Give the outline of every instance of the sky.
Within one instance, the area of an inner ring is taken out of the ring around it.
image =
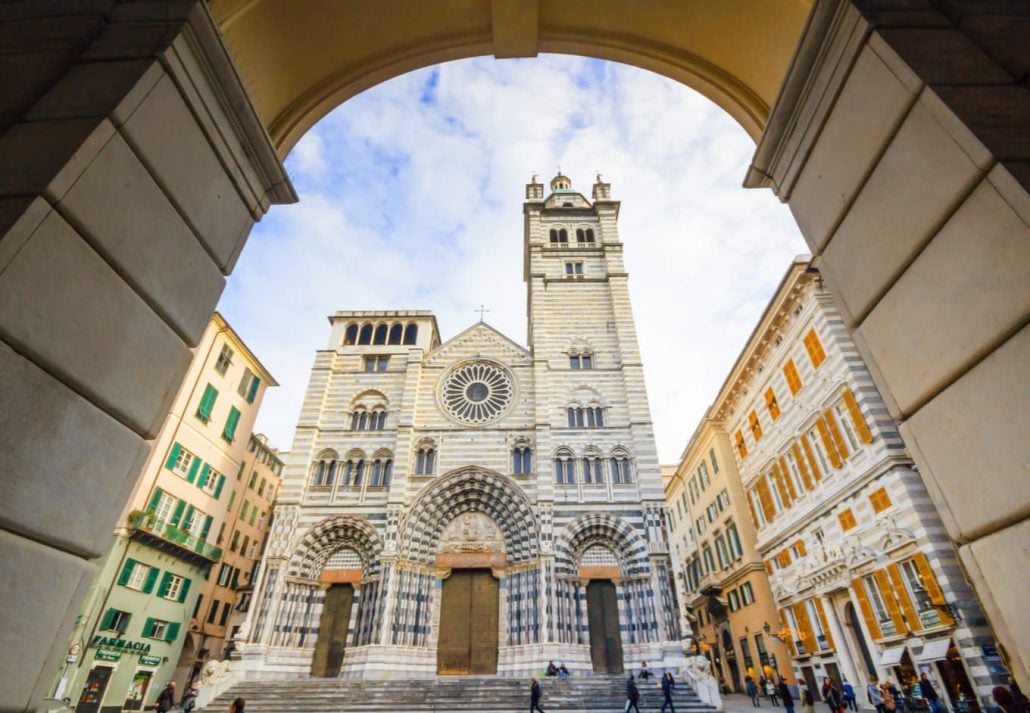
[[[590,59],[545,55],[535,59],[503,60],[484,58],[452,62],[409,73],[379,85],[345,102],[313,127],[286,158],[286,167],[300,197],[299,204],[274,207],[252,232],[218,308],[281,385],[267,392],[254,430],[267,434],[273,446],[289,450],[316,349],[327,347],[329,313],[357,309],[429,309],[436,314],[444,341],[477,321],[479,305],[485,304],[487,322],[521,344],[526,345],[526,288],[522,279],[523,187],[536,172],[546,184],[560,168],[588,198],[597,171],[612,185],[612,197],[622,202],[619,222],[660,460],[675,463],[716,394],[792,258],[807,249],[787,208],[769,191],[740,187],[755,147],[748,135],[720,108],[684,85],[637,68]]]

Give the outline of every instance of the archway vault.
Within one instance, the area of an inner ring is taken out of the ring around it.
[[[756,140],[764,127],[811,7],[808,0],[670,0],[650,3],[644,12],[633,0],[611,0],[600,5],[593,0],[450,0],[442,12],[439,5],[418,0],[384,0],[372,4],[297,0],[212,0],[210,6],[259,113],[280,156],[285,156],[302,135],[322,117],[350,97],[387,79],[436,63],[477,56],[530,57],[542,52],[570,54],[620,62],[659,73],[694,88],[727,111]]]

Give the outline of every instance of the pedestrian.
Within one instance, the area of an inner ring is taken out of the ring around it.
[[[230,713],[245,713],[245,701],[242,697],[237,697],[233,702],[230,707]]]
[[[765,691],[768,696],[773,707],[779,707],[778,696],[778,689],[771,679],[767,679],[765,685]]]
[[[626,688],[627,702],[623,713],[628,713],[631,708],[637,713],[640,713],[638,704],[640,696],[633,674],[631,673],[627,679]]]
[[[845,707],[849,708],[857,713],[858,709],[856,698],[856,694],[852,685],[845,679],[843,682],[843,695]]]
[[[927,700],[930,707],[931,713],[943,713],[944,706],[940,699],[940,697],[932,683],[929,679],[925,671],[921,673],[919,684],[922,697]]]
[[[569,678],[569,671],[564,663],[561,663],[558,669],[558,676],[560,679]]]
[[[760,707],[758,689],[752,678],[749,675],[746,679],[745,690],[748,696],[751,700],[754,707]]]
[[[996,704],[1006,713],[1016,713],[1016,704],[1015,699],[1009,689],[1001,685],[997,685],[992,691],[992,696]]]
[[[830,709],[831,713],[842,713],[844,706],[843,698],[840,691],[829,678],[824,678],[824,682],[822,690],[823,698]]]
[[[785,713],[794,713],[794,700],[788,685],[781,675],[779,677],[779,682],[777,686],[777,692],[779,697],[782,702],[785,709]]]
[[[540,684],[535,678],[531,678],[531,700],[530,713],[534,713],[535,710],[538,713],[544,713],[543,709],[540,706],[540,701],[542,696],[542,692]]]
[[[558,670],[552,659],[549,663],[546,669],[545,675],[549,677],[558,676]]]
[[[813,696],[810,690],[806,687],[802,695],[802,709],[803,713],[815,713]]]
[[[159,695],[156,702],[156,708],[158,712],[165,713],[170,710],[174,706],[175,690],[175,682],[168,682],[166,686]]]
[[[641,680],[645,680],[653,676],[653,675],[649,672],[646,661],[643,661],[641,667],[639,677]]]
[[[199,692],[197,682],[193,682],[184,693],[180,703],[184,713],[191,713],[195,707],[197,697]]]
[[[869,704],[875,707],[877,713],[885,713],[886,709],[884,695],[882,691],[875,680],[870,680],[867,685],[866,691]]]
[[[889,680],[882,682],[880,687],[883,695],[884,703],[884,708],[887,713],[894,713],[898,708],[898,699],[895,695],[895,690]]]
[[[672,697],[672,692],[675,686],[675,682],[671,673],[667,672],[663,674],[661,681],[661,688],[663,693],[664,699],[661,711],[662,713],[666,710],[666,706],[670,707],[671,713],[675,713],[675,709]]]

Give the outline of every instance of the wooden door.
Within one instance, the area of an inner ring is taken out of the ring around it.
[[[615,584],[608,580],[592,580],[587,587],[587,609],[590,638],[591,655],[594,671],[601,673],[623,673],[623,660]]]
[[[349,584],[334,584],[327,590],[323,610],[319,624],[318,636],[312,661],[311,675],[321,677],[334,677],[339,674],[344,657],[353,600],[353,587]]]
[[[456,570],[443,582],[440,626],[438,642],[438,675],[493,674],[497,672],[499,584],[488,570]]]

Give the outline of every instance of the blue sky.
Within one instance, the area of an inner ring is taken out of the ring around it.
[[[714,104],[684,86],[645,71],[602,61],[552,55],[530,60],[473,59],[444,64],[404,75],[355,97],[325,117],[297,145],[285,162],[301,199],[298,205],[275,207],[254,230],[218,307],[282,385],[266,394],[257,426],[280,449],[289,449],[315,351],[328,343],[327,315],[339,309],[429,309],[436,313],[445,340],[479,319],[474,310],[485,302],[488,322],[518,342],[526,343],[525,288],[522,278],[522,188],[535,171],[547,182],[559,166],[587,196],[596,171],[601,171],[622,204],[620,226],[661,461],[674,463],[714,396],[792,257],[806,248],[789,212],[771,193],[740,188],[755,146],[745,132]]]

